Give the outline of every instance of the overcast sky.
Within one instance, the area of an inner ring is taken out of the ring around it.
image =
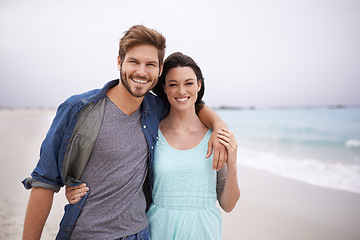
[[[339,104],[360,105],[360,0],[241,0],[201,1],[193,0],[177,1],[165,0],[161,1],[79,0],[64,0],[60,1],[46,0],[0,0],[0,106],[23,107],[56,107],[70,95],[101,87],[108,81],[119,77],[116,64],[118,42],[123,32],[133,25],[141,24],[159,31],[167,38],[166,56],[175,51],[180,51],[192,57],[201,66],[205,79],[206,87],[205,102],[212,107],[224,105],[245,107],[334,105]]]

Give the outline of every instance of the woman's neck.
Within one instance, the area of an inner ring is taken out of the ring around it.
[[[161,121],[160,125],[160,129],[166,140],[169,145],[174,148],[180,150],[187,150],[192,149],[198,145],[202,140],[208,129],[200,120],[196,114],[194,109],[190,111],[175,111],[174,109],[170,109],[170,113],[166,118]]]
[[[195,129],[202,128],[205,126],[200,120],[198,116],[197,116],[195,112],[195,108],[182,111],[172,108],[170,108],[170,112],[166,118],[162,120],[160,127],[162,129],[170,129],[178,131],[191,131]]]

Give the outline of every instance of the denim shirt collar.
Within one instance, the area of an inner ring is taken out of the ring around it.
[[[145,96],[142,102],[142,105],[141,106],[143,115],[146,115],[150,113],[151,112],[151,108],[150,107],[146,96]],[[154,94],[150,92],[148,94],[147,92],[147,96],[149,94]]]
[[[108,90],[113,87],[119,84],[119,79],[115,79],[105,84],[103,88],[95,95],[88,99],[87,100],[92,102],[96,102],[100,100],[106,96]]]
[[[117,86],[119,83],[119,79],[115,79],[105,84],[103,88],[95,95],[88,99],[87,99],[83,101],[95,102],[99,101],[100,100],[104,97],[106,96],[108,90],[113,87]],[[145,115],[149,114],[151,110],[146,95],[151,94],[156,95],[152,92],[150,92],[146,94],[142,102],[141,106],[142,114]],[[85,103],[87,102],[83,102]]]

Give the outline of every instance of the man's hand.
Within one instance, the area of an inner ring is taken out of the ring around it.
[[[206,157],[209,158],[213,151],[213,169],[218,171],[219,170],[224,166],[228,159],[228,153],[226,147],[222,144],[219,141],[217,134],[217,129],[214,129],[212,134],[208,143],[208,149]]]
[[[204,106],[196,113],[200,119],[204,124],[206,126],[213,131],[213,132],[208,143],[208,148],[206,157],[209,158],[213,152],[213,170],[220,170],[224,165],[227,161],[228,156],[227,154],[227,150],[224,145],[220,143],[217,136],[217,132],[227,127],[227,126],[218,115],[215,111],[210,108],[206,106]]]

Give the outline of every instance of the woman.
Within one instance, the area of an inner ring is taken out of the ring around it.
[[[196,114],[196,108],[201,107],[204,93],[204,79],[200,69],[193,59],[181,53],[173,53],[165,61],[162,75],[154,91],[158,95],[170,106],[170,111],[167,117],[162,120],[158,132],[159,138],[155,148],[153,190],[152,194],[153,202],[148,212],[151,239],[155,240],[182,239],[221,239],[221,213],[215,205],[217,199],[223,211],[230,212],[235,206],[241,194],[238,187],[236,158],[237,144],[233,135],[226,128],[218,132],[219,141],[228,149],[228,158],[227,165],[218,172],[212,169],[212,158],[206,158],[207,145],[211,132],[200,120]],[[72,199],[71,192],[67,191],[67,199]]]

